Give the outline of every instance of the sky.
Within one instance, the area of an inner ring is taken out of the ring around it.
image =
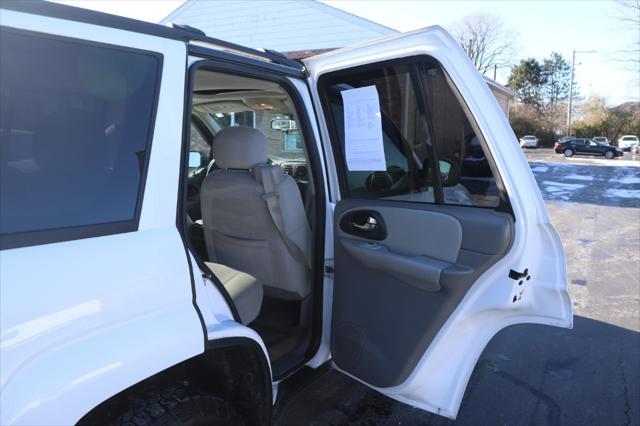
[[[540,60],[555,50],[571,61],[572,51],[597,51],[576,54],[575,80],[579,88],[579,94],[584,97],[595,95],[605,97],[608,104],[613,105],[629,101],[640,101],[640,71],[627,63],[618,60],[619,51],[626,48],[634,38],[640,38],[640,27],[636,33],[621,30],[615,17],[619,14],[619,6],[613,1],[596,0],[588,1],[538,0],[530,1],[436,0],[391,1],[337,0],[321,0],[327,4],[403,32],[437,24],[446,28],[463,16],[476,13],[487,13],[499,16],[505,24],[517,34],[515,41],[517,48],[516,62],[523,58],[534,57]],[[72,5],[152,22],[158,22],[182,4],[183,0],[163,0],[109,1],[78,0],[61,2]],[[508,71],[498,74],[498,81],[506,83]]]

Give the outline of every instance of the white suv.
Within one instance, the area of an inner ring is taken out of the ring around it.
[[[633,149],[634,147],[640,144],[640,141],[638,137],[634,135],[624,135],[617,140],[617,143],[618,147],[626,151],[634,150]]]
[[[190,28],[170,28],[44,2],[3,2],[0,44],[0,174],[0,301],[1,425],[83,424],[267,424],[286,394],[293,375],[304,366],[315,369],[331,361],[338,370],[392,398],[447,417],[455,417],[476,360],[492,337],[504,327],[525,322],[572,327],[563,249],[514,134],[483,79],[454,39],[438,26],[320,55],[300,62],[206,37]]]

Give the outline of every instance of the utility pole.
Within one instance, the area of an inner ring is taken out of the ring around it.
[[[572,111],[573,89],[574,79],[575,61],[575,57],[577,51],[573,50],[571,66],[571,74],[569,90],[568,108],[567,121],[567,129],[566,136],[571,136],[571,123]]]
[[[596,50],[583,51],[579,51],[573,50],[572,54],[571,71],[571,76],[569,90],[568,108],[567,115],[567,131],[566,136],[570,136],[571,134],[572,115],[573,93],[574,82],[575,64],[576,53],[596,53]]]

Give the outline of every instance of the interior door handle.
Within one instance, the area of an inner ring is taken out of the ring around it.
[[[366,209],[349,211],[343,214],[339,220],[339,226],[342,232],[364,238],[368,240],[382,241],[387,237],[386,228],[383,218],[379,213],[373,210]]]
[[[351,225],[356,229],[363,232],[371,232],[377,229],[378,225],[378,223],[376,219],[370,216],[368,217],[367,217],[364,223],[358,223],[354,221],[352,221]]]

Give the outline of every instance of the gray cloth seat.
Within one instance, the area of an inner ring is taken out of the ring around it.
[[[221,282],[233,300],[241,320],[242,324],[250,324],[258,315],[262,306],[263,294],[263,287],[261,282],[254,277],[246,273],[234,269],[224,265],[210,262],[205,262],[205,264]]]
[[[300,193],[295,181],[278,167],[267,164],[267,143],[263,134],[258,130],[246,127],[229,127],[216,134],[213,146],[213,156],[220,170],[213,171],[204,179],[201,189],[201,208],[206,246],[210,260],[247,273],[263,282],[265,295],[292,300],[301,300],[310,293],[310,275],[309,266],[311,233]]]

